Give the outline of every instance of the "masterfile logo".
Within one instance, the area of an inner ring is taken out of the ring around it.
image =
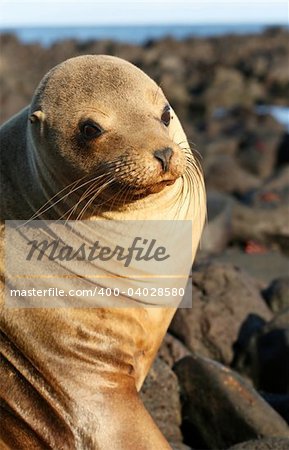
[[[192,262],[192,221],[114,221],[99,220],[95,221],[6,221],[5,235],[6,307],[48,308],[53,307],[151,307],[164,306],[177,307],[184,297],[186,285]]]
[[[30,260],[35,257],[38,260],[42,260],[45,254],[50,260],[69,261],[74,260],[81,261],[85,260],[90,261],[100,260],[101,261],[109,261],[114,258],[118,261],[123,262],[124,267],[128,267],[134,258],[137,261],[149,261],[153,259],[160,262],[165,260],[171,256],[167,254],[165,246],[157,246],[157,239],[148,240],[141,237],[135,237],[130,245],[127,249],[118,244],[112,248],[101,244],[98,240],[91,245],[82,242],[79,247],[75,248],[62,242],[58,239],[49,242],[47,239],[40,242],[36,240],[30,241],[26,244],[30,247],[26,260]]]

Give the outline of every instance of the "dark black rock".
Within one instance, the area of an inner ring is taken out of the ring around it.
[[[242,373],[249,377],[253,380],[255,386],[260,390],[268,393],[283,394],[289,393],[289,308],[278,314],[271,322],[266,324],[254,334],[250,338],[248,344],[239,350],[234,361],[234,367]]]
[[[218,190],[225,193],[236,194],[240,196],[243,195],[249,191],[255,189],[260,186],[260,180],[255,175],[251,174],[240,166],[233,156],[225,154],[220,155],[211,155],[204,160],[204,170],[207,187],[212,190]]]
[[[251,207],[256,208],[265,208],[269,212],[282,205],[286,205],[289,206],[289,165],[286,165],[276,171],[273,176],[268,179],[256,190],[252,192],[246,197],[246,201]],[[288,149],[288,155],[289,153],[289,147]]]
[[[233,368],[237,368],[241,373],[246,373],[246,368],[251,366],[252,362],[250,358],[250,353],[247,352],[247,349],[251,340],[256,334],[260,332],[262,328],[265,324],[265,320],[256,314],[249,314],[241,326],[238,337],[236,341],[233,346],[234,350],[234,358],[231,365]]]
[[[168,365],[158,357],[154,362],[152,367],[143,385],[141,392],[141,397],[147,409],[162,432],[168,441],[177,445],[182,442],[182,437],[180,429],[181,419],[181,408],[179,394],[178,381],[174,373]]]
[[[281,438],[276,437],[278,438],[269,438],[257,440],[252,440],[235,445],[226,450],[289,450],[289,439],[287,438]]]
[[[289,393],[289,308],[277,316],[272,321],[263,327],[262,334],[256,339],[255,351],[256,359],[255,382],[259,389],[271,393]]]
[[[277,166],[281,166],[285,164],[289,164],[289,133],[286,133],[283,138],[278,149],[277,160]]]
[[[239,442],[262,437],[289,437],[289,429],[286,423],[258,394],[241,376],[222,365],[211,360],[195,356],[187,356],[174,365],[174,370],[178,377],[181,391],[181,396],[183,407],[183,417],[197,428],[209,448],[218,449],[224,449]],[[185,442],[194,448],[194,442]]]
[[[272,314],[259,292],[259,288],[255,281],[244,272],[229,264],[204,264],[192,272],[192,296],[193,300],[191,309],[179,309],[176,314],[170,326],[170,331],[188,347],[191,351],[217,360],[226,364],[231,364],[233,357],[233,345],[237,340],[240,328],[249,314],[255,314],[267,321],[272,318]]]
[[[284,395],[279,394],[261,393],[262,396],[270,405],[273,408],[283,417],[285,421],[289,424],[289,396],[288,394]]]
[[[186,356],[192,354],[189,350],[183,343],[173,336],[171,334],[167,333],[164,339],[158,352],[158,355],[171,369],[175,363],[179,360]]]
[[[205,226],[202,241],[202,252],[208,254],[216,254],[222,252],[227,247],[231,234],[231,219],[233,200],[230,196],[209,190],[207,193],[207,206],[208,222]]]
[[[236,203],[233,209],[232,226],[232,233],[234,241],[245,243],[251,240],[264,245],[273,246],[288,254],[289,252],[289,230],[288,209],[288,205],[280,205],[277,207],[268,211],[268,208],[250,208]]]
[[[260,128],[247,133],[240,144],[238,159],[242,166],[251,173],[260,177],[265,178],[272,175],[276,164],[278,147],[280,143],[280,132],[267,131],[266,128]]]
[[[277,313],[288,307],[289,307],[289,277],[285,277],[276,279],[271,283],[269,287],[262,292],[263,295],[268,305],[273,312]]]

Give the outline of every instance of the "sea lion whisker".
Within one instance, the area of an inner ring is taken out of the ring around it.
[[[153,104],[156,104],[156,101],[159,93],[161,89],[161,82],[157,87],[155,95],[153,100]]]
[[[130,190],[129,186],[128,185],[124,185],[120,190],[116,196],[115,195],[115,200],[119,197],[119,201],[121,204],[121,201],[123,205],[126,204]],[[115,201],[113,202],[115,203]]]
[[[102,192],[110,185],[116,181],[114,177],[112,175],[111,178],[107,179],[105,184],[102,184],[97,190],[93,196],[85,206],[85,210],[83,214],[84,214],[88,206],[96,199],[98,194]],[[97,202],[99,203],[95,206],[93,213],[94,216],[95,214],[95,213],[100,211],[100,207],[107,204],[107,203],[111,201],[111,197],[109,195],[109,197],[104,199],[101,203]],[[85,197],[91,196],[91,192]]]
[[[91,177],[91,174],[85,174],[84,176],[74,181],[68,185],[66,186],[55,194],[43,205],[39,208],[29,220],[32,220],[40,214],[47,211],[48,210],[42,211],[42,209],[47,205],[56,197],[60,195],[61,193],[67,189],[71,188],[71,189],[81,181],[88,178],[89,177]],[[80,189],[88,183],[96,179],[96,177],[92,178],[94,179],[90,179],[84,183],[79,186],[78,185],[75,190],[73,190],[71,190],[60,199],[58,200],[60,201],[64,199],[69,195],[74,192],[78,189]],[[116,159],[106,163],[106,169],[108,169],[118,160]],[[108,174],[102,173],[96,176],[100,178]],[[49,208],[54,206],[57,203],[53,203]]]
[[[112,211],[114,206],[117,204],[116,202],[118,199],[118,204],[122,205],[126,204],[126,200],[127,200],[130,189],[129,185],[128,185],[124,183],[124,184],[120,186],[120,188],[117,193],[114,194],[114,195],[110,201],[112,200],[109,210]],[[136,176],[140,173],[142,173],[142,171],[140,168],[139,171],[136,171]]]
[[[197,144],[195,142],[188,140],[188,143],[194,147],[195,149],[197,146]]]
[[[87,198],[91,198],[92,192],[93,194],[95,190],[98,186],[96,182],[100,181],[96,178],[91,180],[91,185],[89,186],[78,200],[76,204],[72,205],[72,207],[67,210],[61,217],[60,219],[64,219],[64,217],[68,214],[69,214],[66,220],[66,222],[70,219],[81,203],[82,202]],[[101,179],[102,183],[100,186],[100,188],[105,188],[108,180],[109,182],[110,180],[110,176],[109,176],[106,181],[106,185]]]
[[[49,210],[54,207],[59,203],[65,199],[70,195],[78,190],[82,188],[89,183],[90,183],[97,178],[101,178],[105,176],[107,176],[107,174],[103,174],[99,175],[92,180],[91,179],[83,183],[79,186],[75,187],[75,188],[70,190],[67,194],[65,194],[56,201],[49,206],[43,210],[40,210],[37,214],[35,213],[29,220],[29,221],[34,220],[42,214],[43,214]],[[59,195],[58,193],[56,196]]]
[[[202,175],[203,175],[203,170],[201,165],[201,161],[202,157],[201,156],[197,151],[189,152],[188,149],[185,149],[185,151],[186,159],[189,164],[193,164],[196,170]],[[193,159],[192,157],[193,155]]]
[[[103,179],[103,178],[100,180],[99,177],[96,177],[90,180],[91,181],[91,185],[89,186],[88,187],[81,196],[76,205],[75,205],[77,208],[78,204],[79,204],[97,188],[97,183],[100,181],[101,181],[101,185],[102,187],[104,183],[104,181],[108,181],[111,177],[111,176],[109,173],[108,176],[107,180]]]
[[[38,214],[42,212],[42,208],[44,208],[49,204],[50,204],[52,200],[60,194],[67,189],[68,189],[72,187],[80,181],[86,177],[86,176],[83,177],[73,182],[66,186],[54,195],[44,204],[33,214],[29,220],[33,220],[35,216],[36,218]]]
[[[109,211],[112,211],[115,205],[116,205],[116,201],[119,197],[121,200],[121,195],[123,191],[124,191],[129,188],[128,187],[126,184],[122,184],[119,189],[113,196],[109,198],[110,206]],[[113,181],[115,182],[116,180],[114,179]]]
[[[87,210],[90,204],[93,203],[93,202],[102,191],[106,189],[113,180],[114,179],[110,179],[100,187],[97,190],[89,200],[84,206],[76,218],[76,220],[81,220],[81,219]],[[91,195],[91,193],[90,191],[86,197],[86,198]]]
[[[75,205],[74,205],[62,216],[63,218],[69,213],[67,218],[65,222],[66,223],[69,221],[73,214],[77,209],[81,202],[87,198],[92,189],[94,190],[93,186],[90,185],[81,196],[80,198]],[[93,181],[92,182],[93,184]]]
[[[180,143],[179,145],[181,148],[181,149],[186,151],[186,150],[192,154],[194,155],[194,157],[200,161],[204,158],[203,157],[199,151],[198,150],[195,144],[191,144],[193,145],[193,149],[191,146],[187,147],[181,147]]]
[[[177,144],[178,145],[182,145],[183,143],[188,144],[189,144],[189,148],[192,150],[192,149],[198,151],[197,148],[197,144],[195,142],[188,140],[184,140]]]
[[[97,212],[101,211],[100,206],[106,205],[109,201],[110,203],[111,198],[109,195],[106,199],[105,197],[102,202],[97,204],[94,209],[92,215],[95,215],[96,210]],[[97,191],[96,193],[97,195],[101,192],[102,192],[110,185],[116,181],[114,177],[108,179],[106,183],[101,186]],[[91,194],[90,192],[89,197]],[[95,195],[94,200],[96,197]]]
[[[126,189],[126,186],[120,186],[122,187],[118,190],[119,191],[115,193],[111,200],[109,211],[110,210],[111,212],[116,204],[116,200],[119,198],[121,198],[121,195],[122,191]]]
[[[88,197],[92,198],[91,197],[91,192],[94,191],[95,187],[96,186],[89,186],[89,188],[83,193],[82,198],[78,200],[78,202],[66,211],[57,221],[64,220],[65,216],[66,218],[65,221],[65,226],[67,224],[69,220],[74,220],[72,219],[71,219],[74,212],[76,212],[77,209],[81,202],[85,200]],[[77,217],[75,220],[79,220]],[[68,213],[68,217],[66,217],[67,216]],[[84,209],[86,206],[85,204],[85,206]]]
[[[180,211],[183,206],[185,199],[183,199],[184,185],[184,177],[183,175],[181,176],[182,184],[181,189],[176,199],[177,205],[178,203],[177,209],[174,214],[174,217],[176,220],[179,215]]]
[[[192,181],[193,185],[194,187],[197,182],[198,184],[199,179],[199,174],[197,166],[191,161],[188,161],[188,164],[186,173],[191,181]]]
[[[195,196],[193,197],[198,199],[198,206],[200,206],[202,199],[202,198],[205,194],[205,187],[203,181],[203,173],[202,169],[198,160],[191,160],[191,157],[188,161],[188,169],[185,174],[188,178],[188,180],[191,180],[194,195]],[[195,194],[197,188],[198,195],[196,196]]]
[[[53,199],[58,197],[61,193],[67,189],[71,188],[69,192],[68,193],[63,195],[59,200],[60,201],[66,198],[72,191],[73,187],[79,183],[79,181],[85,178],[86,178],[86,176],[79,179],[77,180],[65,187],[50,198],[45,204],[41,206],[29,220],[32,220],[37,217],[44,212],[45,212],[56,204],[57,202],[50,205],[49,205]],[[47,205],[47,208],[43,210],[44,209]],[[77,189],[79,188],[78,186]]]

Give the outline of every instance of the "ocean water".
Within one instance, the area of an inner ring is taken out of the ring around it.
[[[275,118],[276,121],[283,125],[287,133],[289,133],[289,106],[269,105],[258,105],[255,109],[256,113],[261,116],[264,115],[270,115]],[[228,116],[230,114],[230,110],[226,108],[220,107],[214,111],[213,116],[221,119]]]
[[[272,115],[276,120],[284,126],[288,133],[289,133],[289,107],[283,106],[275,106],[273,105],[269,106],[263,105],[261,106],[257,106],[256,111],[259,115],[268,114]]]
[[[137,26],[88,26],[66,27],[34,27],[12,28],[0,28],[0,33],[9,32],[16,34],[21,41],[25,43],[38,42],[44,46],[48,46],[59,40],[68,39],[74,39],[82,41],[91,40],[109,39],[134,44],[142,44],[151,39],[159,39],[166,36],[170,36],[176,39],[183,39],[191,36],[200,37],[219,36],[227,34],[237,34],[241,35],[248,34],[258,34],[268,27],[261,24],[227,24],[223,25],[219,24],[204,24],[202,25],[159,25]]]

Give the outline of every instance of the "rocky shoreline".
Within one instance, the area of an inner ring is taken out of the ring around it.
[[[78,42],[74,40],[61,41],[45,48],[38,44],[23,44],[13,35],[1,35],[0,87],[1,91],[1,123],[30,102],[32,93],[44,74],[63,59],[83,54],[111,54],[127,59],[141,68],[160,84],[181,119],[192,146],[196,146],[201,155],[208,193],[208,222],[192,276],[193,308],[178,310],[142,390],[143,401],[174,449],[289,450],[289,168],[289,131],[269,114],[260,114],[256,108],[261,105],[279,105],[288,107],[289,89],[289,31],[272,27],[260,35],[193,38],[178,41],[168,38],[138,46],[107,41]]]

